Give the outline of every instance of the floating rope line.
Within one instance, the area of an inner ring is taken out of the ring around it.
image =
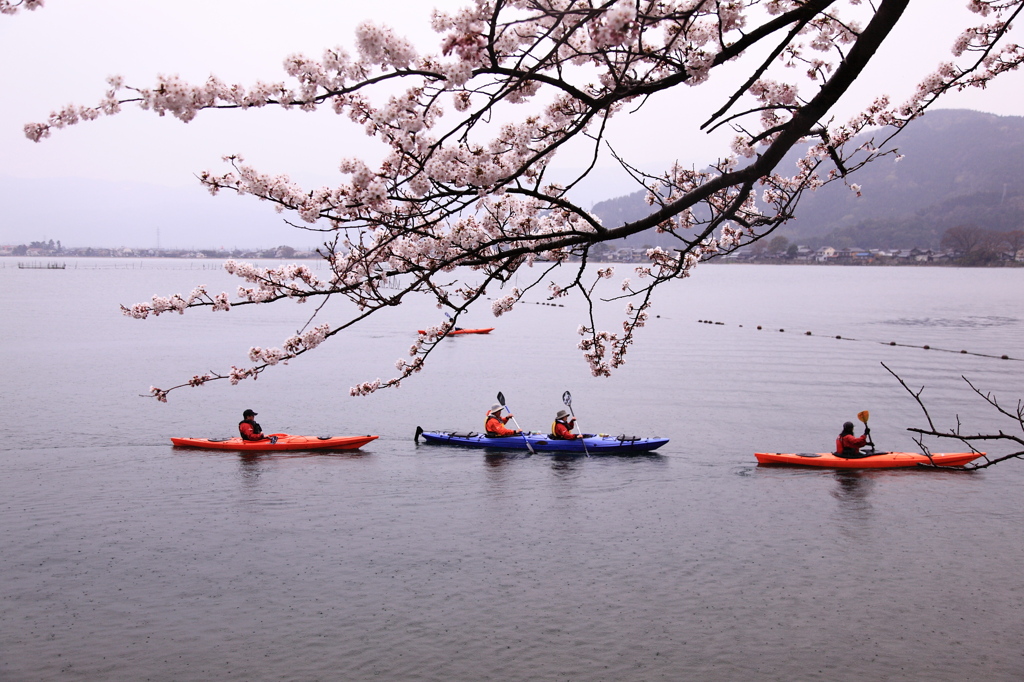
[[[522,304],[527,305],[531,304],[536,305],[564,308],[564,304],[547,302],[531,301],[522,300],[517,302],[517,305]],[[486,296],[484,300],[492,301],[496,300]]]
[[[973,352],[965,350],[955,350],[935,347],[930,345],[919,345],[899,343],[895,341],[880,341],[868,339],[860,339],[836,335],[833,337],[837,340],[871,343],[881,345],[898,347],[913,348],[943,352],[969,355],[978,357],[1007,360],[1020,361],[1024,361],[1024,358],[1014,358],[1007,355],[997,355]],[[724,322],[705,320],[698,320],[698,323],[717,325],[725,325]],[[802,334],[805,336],[815,336],[811,331],[807,331]],[[832,335],[817,335],[821,338],[832,338]],[[781,333],[785,332],[785,328],[779,328],[777,331]],[[762,325],[757,325],[756,330],[763,330]],[[741,328],[745,325],[737,325]]]

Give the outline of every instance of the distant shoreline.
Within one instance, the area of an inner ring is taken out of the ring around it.
[[[124,261],[137,260],[208,260],[214,262],[230,259],[275,260],[283,261],[300,260],[322,260],[321,256],[314,252],[296,252],[290,255],[283,255],[261,251],[240,253],[219,253],[208,255],[190,251],[183,253],[174,252],[157,254],[119,253],[88,254],[76,253],[18,255],[0,253],[0,268],[10,267],[24,269],[65,269],[66,261],[78,259],[104,259]],[[940,260],[900,260],[892,258],[865,260],[838,259],[826,261],[803,259],[757,258],[715,258],[702,263],[722,265],[773,265],[840,267],[942,267],[965,268],[1015,268],[1024,267],[1024,261],[998,260],[982,263],[963,263],[951,256]],[[596,259],[590,262],[606,265],[630,265],[645,262],[641,260]]]
[[[919,261],[907,262],[896,261],[888,262],[825,262],[803,261],[790,261],[745,259],[741,260],[735,259],[731,260],[716,260],[707,262],[725,265],[788,265],[834,267],[941,267],[976,268],[1024,267],[1024,262],[1018,261],[997,261],[988,263],[972,264],[966,264],[952,260],[937,262]]]

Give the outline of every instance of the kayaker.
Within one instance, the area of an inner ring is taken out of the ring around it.
[[[504,425],[514,416],[510,413],[506,416],[502,416],[503,407],[501,404],[495,403],[488,412],[485,421],[485,432],[488,437],[502,437],[521,434],[521,430],[511,430]]]
[[[836,439],[835,455],[838,457],[852,459],[866,457],[875,454],[875,452],[861,453],[860,448],[865,446],[868,442],[868,437],[870,433],[870,428],[865,424],[864,434],[860,437],[854,436],[854,424],[848,421],[844,423],[842,431]]]
[[[557,439],[572,440],[580,437],[572,431],[575,425],[575,419],[565,410],[559,410],[553,423],[551,429],[551,435],[553,439]]]
[[[256,423],[254,419],[257,413],[250,409],[246,409],[243,413],[243,419],[238,425],[241,438],[246,441],[254,441],[271,440],[272,444],[277,442],[277,436],[268,437],[263,434],[260,424]]]

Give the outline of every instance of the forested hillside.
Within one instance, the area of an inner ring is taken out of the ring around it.
[[[791,242],[815,246],[878,248],[938,248],[943,233],[949,228],[966,225],[997,231],[1024,229],[1024,117],[1003,117],[966,110],[934,110],[912,124],[888,146],[897,148],[904,158],[886,157],[858,171],[850,180],[861,186],[861,197],[839,182],[805,195],[796,212],[797,217],[777,230]],[[642,217],[651,210],[644,201],[644,191],[595,204],[593,211],[609,226]],[[642,234],[627,240],[629,246],[655,245],[670,246],[674,240],[666,235]],[[782,173],[793,167],[796,155],[783,162]]]

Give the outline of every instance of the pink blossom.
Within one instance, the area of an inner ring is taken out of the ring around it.
[[[0,14],[15,14],[22,8],[28,10],[34,10],[44,6],[44,0],[0,0]]]

